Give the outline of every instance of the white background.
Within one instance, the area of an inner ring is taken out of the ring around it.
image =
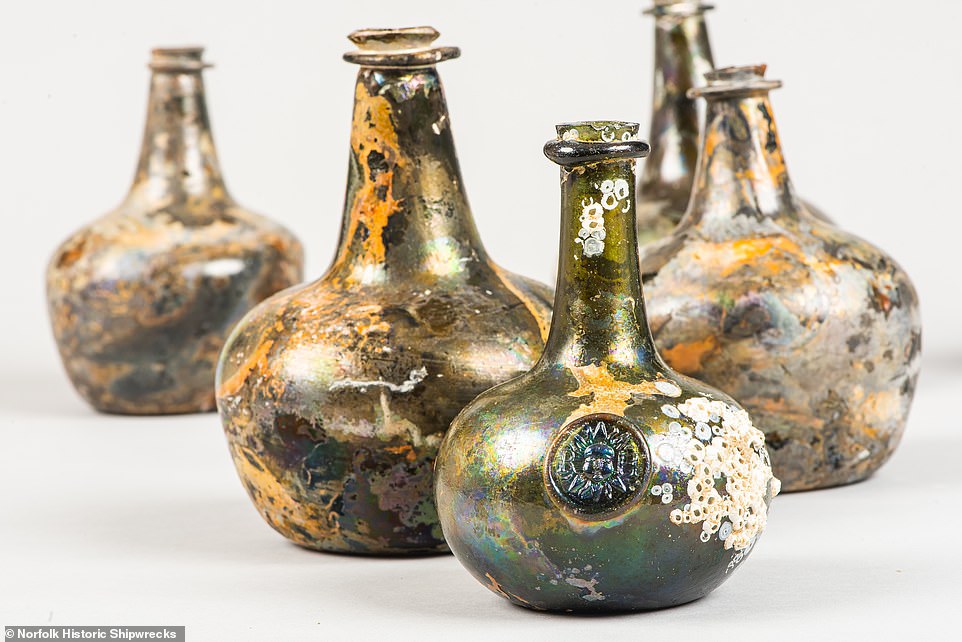
[[[683,632],[742,639],[821,636],[890,639],[902,633],[949,635],[941,626],[959,609],[962,524],[955,503],[962,489],[955,457],[962,445],[957,399],[962,390],[962,309],[958,271],[962,72],[962,2],[930,0],[918,6],[903,2],[720,0],[708,19],[717,64],[769,63],[769,76],[786,82],[772,98],[790,171],[799,191],[843,226],[889,251],[911,275],[919,289],[925,326],[923,375],[906,439],[891,463],[865,485],[778,499],[764,540],[744,569],[708,599],[672,611],[604,619],[539,616],[511,607],[474,583],[453,558],[370,560],[308,553],[288,544],[260,521],[235,478],[215,416],[132,420],[95,415],[78,399],[64,378],[47,325],[43,289],[44,264],[61,239],[119,202],[133,175],[144,121],[149,47],[203,43],[216,67],[206,74],[210,114],[227,184],[239,201],[288,225],[306,243],[308,277],[320,276],[334,251],[344,191],[355,67],[340,60],[355,27],[433,25],[443,33],[439,44],[461,46],[464,57],[441,65],[466,186],[489,253],[507,268],[548,281],[555,268],[558,221],[557,169],[540,152],[557,121],[603,118],[638,120],[647,131],[652,61],[652,20],[639,14],[644,2],[369,0],[350,2],[4,1],[0,8],[0,206],[5,227],[0,262],[3,302],[0,373],[0,624],[186,624],[191,639],[299,639],[471,637],[529,639],[662,635]]]

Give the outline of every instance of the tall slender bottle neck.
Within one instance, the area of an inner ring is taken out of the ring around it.
[[[138,167],[129,197],[143,200],[149,205],[163,207],[186,201],[215,201],[229,199],[218,162],[208,117],[202,72],[207,65],[201,60],[202,48],[154,50],[151,64],[152,72],[145,129]]]
[[[718,223],[725,225],[731,218],[748,215],[757,219],[782,217],[797,218],[802,211],[786,167],[768,92],[781,84],[763,79],[764,67],[758,67],[751,78],[728,81],[724,75],[704,89],[694,91],[707,99],[705,134],[692,196],[692,204],[685,224],[706,226]],[[735,73],[740,68],[719,73]]]
[[[472,269],[488,263],[470,211],[455,150],[446,102],[436,67],[363,66],[358,73],[355,93],[348,186],[338,252],[329,274],[351,282],[376,283],[415,275],[450,279],[465,278]]]
[[[554,313],[542,363],[572,366],[605,365],[650,371],[657,359],[647,322],[640,275],[634,211],[636,158],[647,153],[647,144],[634,139],[638,125],[626,123],[607,123],[610,132],[603,138],[590,138],[597,123],[559,126],[559,135],[570,136],[574,153],[582,157],[566,164],[558,152],[567,148],[564,140],[546,144],[546,154],[561,165],[561,245]],[[605,145],[606,151],[592,157],[592,146]]]
[[[649,11],[655,18],[655,60],[652,115],[650,133],[653,149],[644,166],[640,186],[641,192],[646,199],[666,199],[671,201],[671,211],[684,212],[696,165],[699,142],[700,111],[698,103],[687,96],[688,89],[704,85],[704,74],[712,70],[713,62],[704,14],[710,7],[699,2],[659,3]]]

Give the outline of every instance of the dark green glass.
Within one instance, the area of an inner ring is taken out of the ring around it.
[[[566,611],[616,611],[666,607],[698,599],[722,583],[750,552],[765,525],[768,507],[779,486],[771,471],[762,433],[753,427],[747,414],[728,395],[672,371],[657,354],[647,323],[641,287],[634,216],[635,158],[647,155],[648,145],[636,139],[638,125],[615,122],[592,122],[559,125],[559,138],[546,144],[545,154],[562,167],[562,234],[555,312],[543,356],[530,372],[481,394],[458,415],[442,443],[436,465],[436,499],[443,532],[452,551],[479,581],[514,603],[536,609]]]

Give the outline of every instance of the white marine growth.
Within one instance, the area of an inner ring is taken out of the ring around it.
[[[691,502],[670,512],[670,520],[676,524],[702,524],[701,540],[706,543],[717,533],[727,549],[741,550],[749,548],[766,525],[767,515],[766,497],[771,483],[771,497],[780,491],[780,483],[773,475],[762,432],[753,426],[748,413],[723,402],[702,397],[693,397],[672,408],[695,423],[695,429],[682,458],[693,470],[693,475],[686,488]],[[723,493],[716,486],[716,479],[725,479]]]

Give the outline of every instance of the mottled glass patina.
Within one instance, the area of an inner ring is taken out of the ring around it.
[[[636,139],[638,125],[606,121],[559,125],[557,139],[546,144],[546,154],[561,166],[562,220],[559,275],[553,318],[544,355],[530,372],[479,395],[454,421],[441,447],[436,469],[437,504],[444,534],[453,553],[481,583],[515,603],[535,609],[590,612],[661,608],[698,599],[722,583],[753,548],[766,523],[768,507],[779,486],[771,471],[762,433],[753,427],[748,415],[727,395],[673,371],[658,355],[648,328],[641,286],[634,216],[635,158],[647,155],[648,145]]]

